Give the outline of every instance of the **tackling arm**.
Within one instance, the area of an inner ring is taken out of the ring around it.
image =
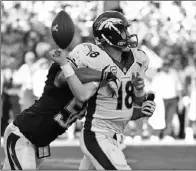
[[[98,81],[102,80],[101,79],[101,72],[88,68],[80,68],[75,71],[75,74],[71,75],[71,76],[66,78],[64,73],[63,70],[58,74],[55,80],[55,85],[59,87],[60,87],[68,83],[69,86],[76,99],[82,102],[86,101],[94,94],[97,89],[99,85]]]
[[[58,86],[63,83],[64,83],[67,81],[72,92],[76,99],[83,102],[88,100],[88,98],[90,98],[97,89],[99,85],[100,84],[96,82],[92,82],[85,85],[83,85],[82,82],[95,80],[95,81],[99,80],[100,82],[101,74],[102,76],[101,72],[94,76],[91,75],[93,75],[91,72],[90,77],[83,77],[85,76],[89,76],[89,73],[91,69],[87,68],[80,70],[80,72],[78,72],[79,78],[81,75],[81,77],[82,83],[79,79],[76,75],[75,72],[72,67],[70,61],[69,63],[66,57],[66,51],[50,51],[52,60],[59,64],[62,70],[62,73],[64,74],[58,74],[58,76],[56,80]],[[63,76],[65,77],[63,79],[62,75]],[[57,82],[60,81],[60,83]]]
[[[82,68],[78,68],[75,70],[75,74],[78,78],[83,84],[94,81],[97,82],[99,82],[100,81],[102,76],[102,72],[100,71],[98,71],[94,69],[83,67]],[[58,75],[56,77],[54,82],[57,87],[60,87],[66,84],[67,84],[67,80],[64,75],[62,71],[60,71]]]
[[[75,74],[67,78],[67,81],[71,90],[74,95],[76,99],[82,102],[84,102],[88,100],[96,91],[99,85],[99,83],[95,82],[85,83],[87,84],[82,84],[81,82]]]

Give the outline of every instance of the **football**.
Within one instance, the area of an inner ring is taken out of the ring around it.
[[[74,24],[74,23],[71,18],[66,12],[62,10],[62,11],[59,12],[53,21],[52,24],[51,30],[53,39],[58,46],[59,48],[63,49],[67,48],[67,47],[71,42],[74,36],[75,29]]]

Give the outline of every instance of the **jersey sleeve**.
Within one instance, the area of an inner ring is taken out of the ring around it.
[[[76,46],[72,51],[67,58],[70,64],[76,68],[77,68],[76,72],[78,77],[84,81],[81,82],[85,83],[86,82],[90,82],[90,80],[95,81],[94,83],[97,85],[98,85],[101,78],[101,74],[102,68],[106,67],[103,64],[101,55],[101,51],[98,46],[95,45],[90,43],[83,43],[81,44]],[[77,72],[78,71],[80,72]]]
[[[68,57],[68,61],[77,68],[84,67],[88,67],[88,56],[87,56],[89,52],[89,50],[85,43],[82,44],[78,45],[71,51]]]
[[[111,59],[110,59],[107,57],[105,55],[102,51],[98,46],[91,43],[82,43],[74,48],[73,50],[69,55],[68,59],[78,68],[83,67],[88,67],[99,71],[103,71],[102,70]]]

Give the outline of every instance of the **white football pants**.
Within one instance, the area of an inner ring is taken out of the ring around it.
[[[26,138],[25,137],[13,123],[10,123],[6,129],[4,135],[4,141],[3,145],[4,145],[5,158],[4,163],[3,170],[15,170],[38,169],[38,167],[41,163],[41,159],[37,159],[36,155],[36,151],[34,145]]]
[[[92,169],[101,170],[131,170],[131,167],[128,165],[123,152],[122,153],[123,146],[119,142],[121,141],[121,137],[117,135],[115,139],[114,137],[114,133],[109,134],[107,133],[93,132],[89,130],[83,129],[81,133],[80,140],[80,145],[81,149],[84,154],[85,155],[80,164],[79,170],[94,170]]]

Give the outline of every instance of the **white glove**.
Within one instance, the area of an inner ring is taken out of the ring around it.
[[[155,102],[153,101],[148,100],[142,103],[142,110],[141,110],[143,114],[147,117],[151,117],[153,114],[155,110],[156,106]]]

